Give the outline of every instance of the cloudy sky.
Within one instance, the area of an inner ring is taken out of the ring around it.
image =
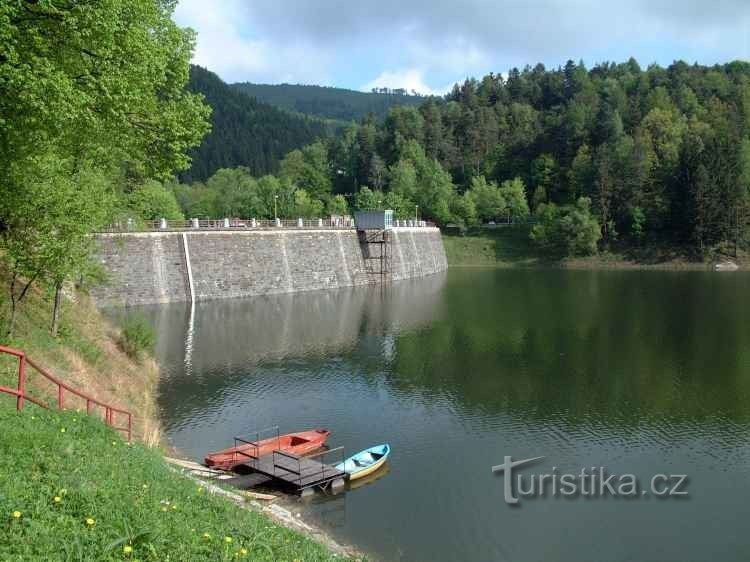
[[[511,67],[541,62],[553,68],[570,59],[583,59],[588,65],[606,60],[623,61],[632,56],[644,65],[655,62],[666,66],[676,59],[709,64],[737,59],[750,60],[750,0],[378,0],[374,2],[355,0],[180,0],[174,18],[180,25],[192,27],[199,33],[194,62],[215,71],[226,81],[317,84],[367,90],[374,86],[401,87],[427,93],[443,93],[455,82],[470,76],[480,77],[489,72],[504,73]]]

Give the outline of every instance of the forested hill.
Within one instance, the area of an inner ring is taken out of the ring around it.
[[[710,67],[677,62],[666,68],[655,65],[643,68],[633,59],[623,63],[602,63],[591,68],[569,61],[564,67],[548,69],[541,65],[465,81],[444,98],[430,97],[417,106],[393,106],[382,121],[369,115],[325,141],[289,153],[280,169],[279,181],[287,188],[291,216],[309,216],[332,208],[336,194],[356,194],[349,202],[364,209],[386,204],[402,218],[418,213],[443,225],[451,222],[468,226],[493,220],[533,216],[535,243],[554,254],[585,254],[601,248],[673,249],[703,255],[750,247],[750,63],[738,61]],[[223,216],[267,216],[268,209],[254,205]],[[241,145],[226,143],[224,150],[243,149]],[[261,142],[267,139],[250,135],[250,141]]]
[[[242,166],[259,176],[277,171],[279,162],[285,154],[328,134],[330,127],[324,121],[290,113],[241,93],[225,83],[215,74],[199,66],[191,66],[188,90],[203,94],[213,110],[211,117],[212,129],[199,147],[191,152],[192,167],[179,176],[185,182],[204,181],[218,169]]]
[[[750,232],[750,63],[739,61],[708,67],[678,61],[666,68],[655,65],[643,68],[633,59],[621,64],[603,63],[590,68],[570,61],[562,68],[547,69],[542,65],[511,70],[506,77],[492,74],[457,86],[444,100],[430,99],[418,108],[394,109],[383,124],[364,123],[357,136],[339,150],[343,156],[355,149],[357,156],[347,173],[357,185],[382,186],[386,191],[399,188],[399,161],[412,151],[408,143],[415,143],[450,173],[459,193],[488,182],[503,182],[518,177],[524,182],[530,210],[542,212],[542,203],[568,205],[587,197],[601,229],[602,244],[619,241],[635,245],[667,243],[687,244],[701,251],[722,242],[738,242]],[[425,197],[419,208],[441,220],[472,219],[472,208],[464,203],[451,206],[449,197],[440,209],[437,197]],[[473,198],[480,220],[498,215],[486,202],[491,200],[479,195]],[[344,160],[334,149],[332,160]],[[548,215],[559,212],[547,206]]]
[[[310,85],[296,85],[286,84],[274,85],[243,83],[232,84],[235,89],[260,100],[278,107],[318,117],[343,121],[359,120],[370,113],[379,118],[384,117],[393,106],[415,106],[421,104],[426,98],[416,95],[409,95],[403,90],[368,92],[362,92],[339,88]]]

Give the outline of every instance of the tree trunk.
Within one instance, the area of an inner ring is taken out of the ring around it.
[[[15,325],[17,308],[15,299],[11,299],[11,313],[8,330],[7,336],[10,340],[13,336]]]
[[[7,335],[9,339],[13,337],[16,319],[17,304],[16,299],[15,288],[17,276],[18,274],[14,273],[11,280],[9,292],[10,292],[11,312]]]
[[[28,291],[34,282],[37,276],[35,275],[25,284],[20,294],[16,297],[16,288],[18,276],[17,272],[14,272],[12,278],[10,289],[11,311],[11,316],[7,336],[9,338],[13,337],[17,315],[17,310]]]
[[[55,291],[53,312],[52,319],[51,329],[51,333],[53,337],[57,337],[59,332],[59,327],[61,310],[62,290],[62,283],[58,282],[55,286]]]

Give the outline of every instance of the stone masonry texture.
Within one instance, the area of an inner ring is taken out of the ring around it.
[[[388,245],[379,244],[383,234],[375,232],[359,233],[353,230],[240,230],[188,231],[183,239],[182,232],[152,232],[97,235],[97,258],[107,274],[106,282],[91,288],[92,295],[101,305],[132,305],[189,301],[190,293],[184,239],[187,243],[196,300],[201,300],[299,292],[378,283],[427,276],[447,269],[447,262],[440,232],[438,228],[397,228],[388,232]],[[386,247],[386,276],[382,275],[381,251]]]

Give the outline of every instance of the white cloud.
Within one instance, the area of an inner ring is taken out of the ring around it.
[[[197,33],[197,43],[192,62],[219,74],[225,81],[286,82],[305,82],[323,84],[327,82],[324,54],[294,41],[286,41],[280,44],[272,38],[257,38],[247,35],[243,31],[250,31],[244,16],[244,3],[239,0],[224,0],[220,8],[208,7],[203,0],[180,0],[174,14],[174,19],[179,25],[193,28]]]
[[[277,82],[281,81],[356,86],[378,76],[363,87],[406,87],[442,93],[440,85],[455,77],[478,76],[541,62],[552,67],[563,64],[569,58],[590,64],[606,60],[623,61],[633,55],[644,65],[654,62],[669,64],[678,57],[707,64],[750,57],[750,2],[746,0],[633,0],[617,3],[588,0],[384,0],[374,3],[341,0],[218,0],[180,0],[174,19],[199,31],[194,61],[217,72],[227,81]]]
[[[404,69],[393,71],[384,71],[373,80],[362,86],[362,91],[369,91],[373,88],[382,88],[386,87],[392,89],[403,88],[410,92],[414,91],[424,95],[442,95],[448,92],[452,88],[453,83],[446,87],[434,89],[427,85],[424,79],[424,72],[418,69]]]

